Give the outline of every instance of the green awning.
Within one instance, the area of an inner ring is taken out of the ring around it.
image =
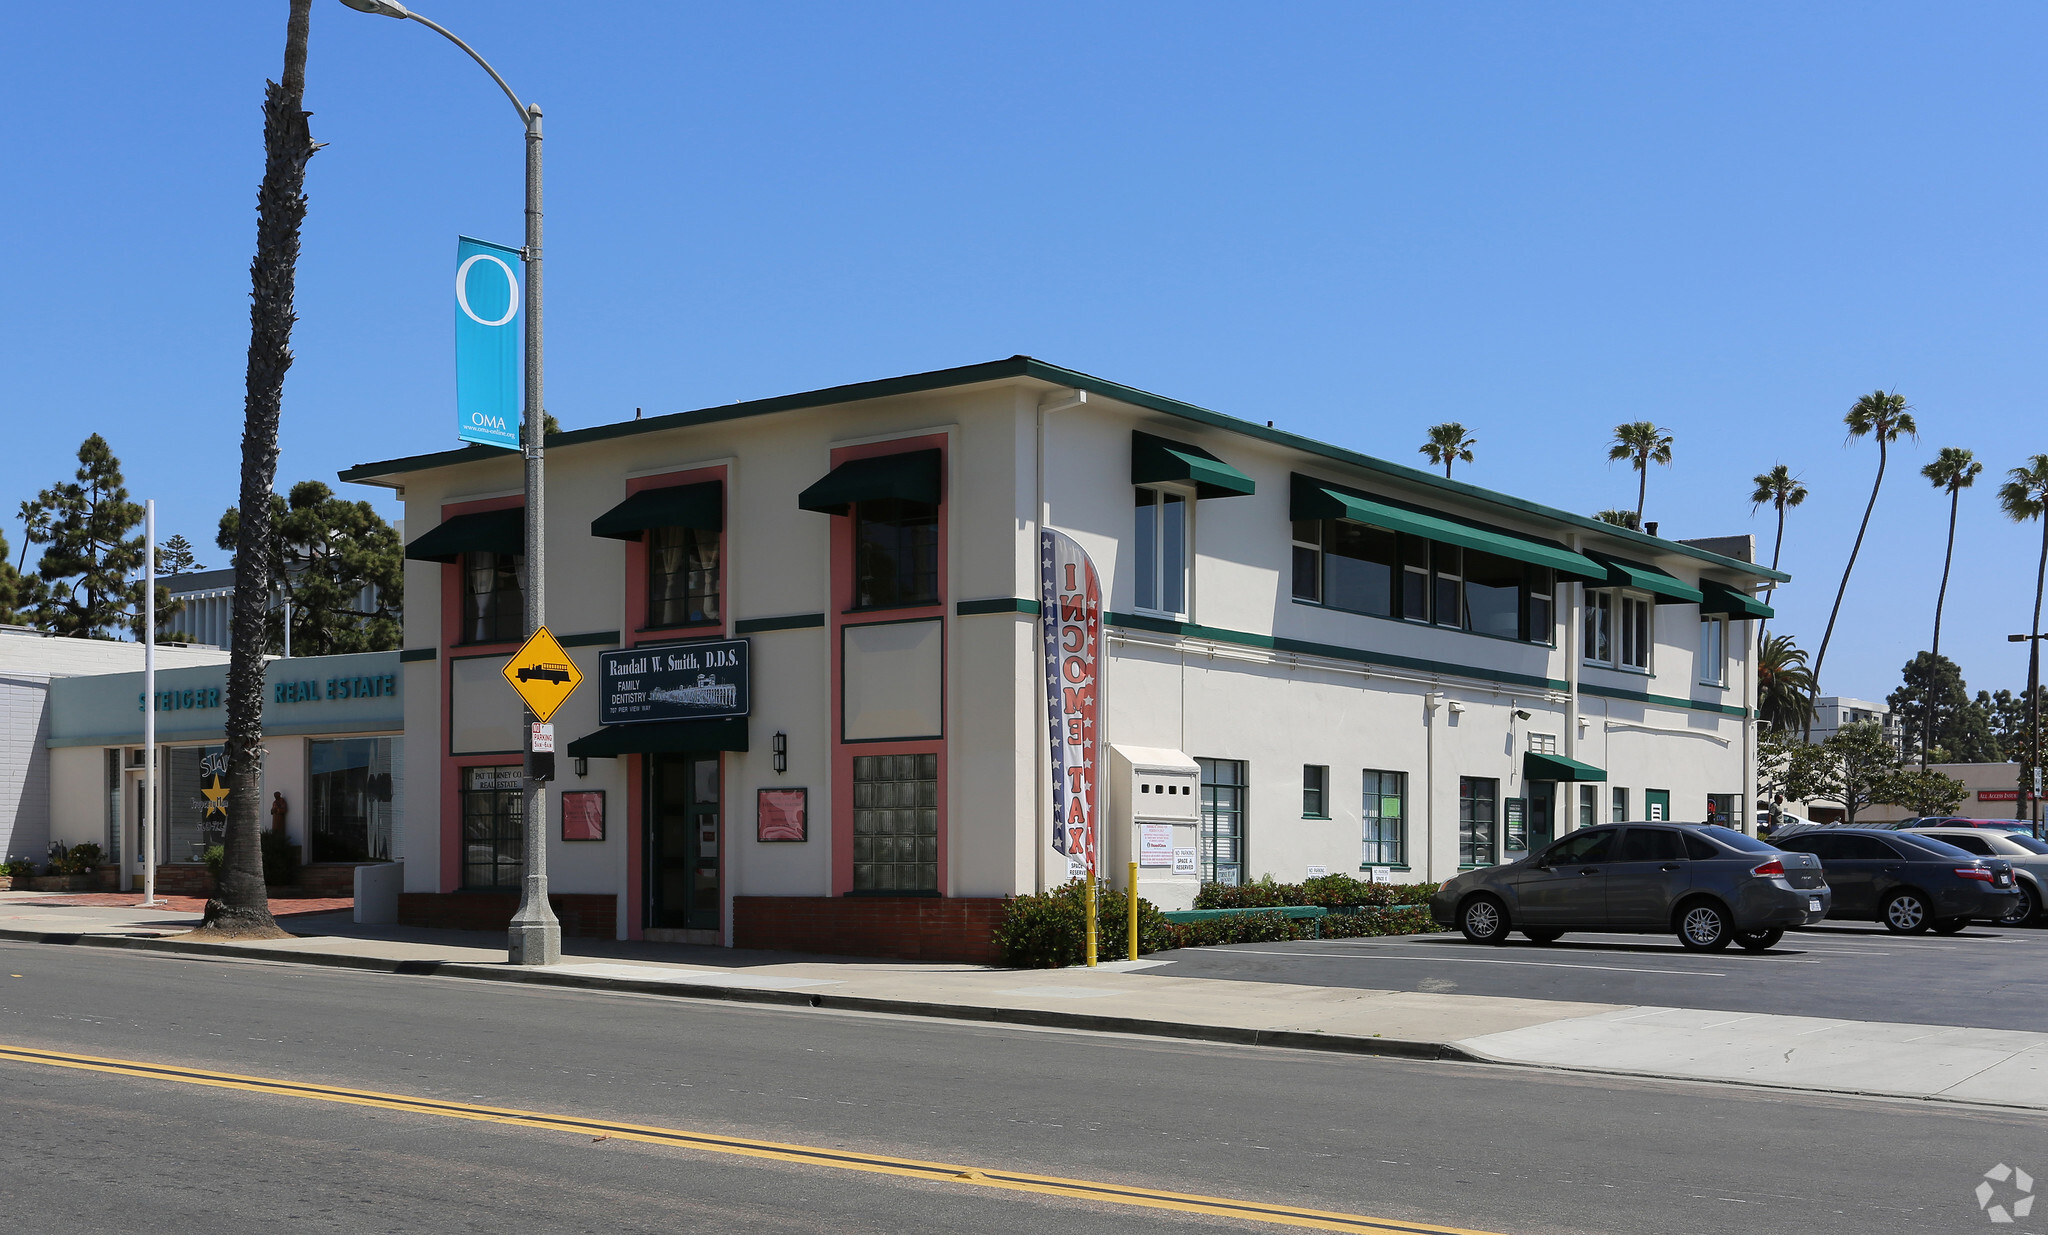
[[[1607,568],[1605,583],[1610,586],[1633,588],[1651,593],[1657,597],[1656,603],[1700,603],[1704,598],[1701,590],[1686,584],[1676,577],[1655,567],[1618,559],[1592,551],[1589,555]]]
[[[1295,473],[1290,516],[1294,520],[1346,519],[1550,568],[1567,578],[1601,581],[1607,578],[1606,569],[1588,558],[1556,544],[1501,530],[1481,527],[1395,505],[1325,482]]]
[[[662,527],[680,527],[712,532],[723,531],[723,508],[722,485],[716,481],[640,490],[593,521],[590,528],[593,536],[632,541],[640,541],[647,529]]]
[[[1538,753],[1531,751],[1524,754],[1523,775],[1526,780],[1577,782],[1605,782],[1608,775],[1603,769],[1558,755]]]
[[[525,524],[523,506],[506,509],[457,515],[447,519],[408,544],[405,553],[406,559],[450,563],[458,562],[463,554],[471,552],[490,552],[514,555],[524,554]]]
[[[1700,585],[1704,598],[1701,604],[1702,615],[1719,614],[1736,620],[1767,619],[1777,616],[1771,606],[1745,592],[1718,581],[1703,579]]]
[[[565,753],[570,757],[595,757],[612,758],[628,754],[673,753],[704,751],[746,751],[748,747],[747,720],[742,718],[652,722],[607,726],[567,744]]]
[[[858,459],[841,464],[799,495],[799,508],[835,515],[845,515],[852,503],[882,498],[896,498],[936,504],[940,499],[941,452],[936,448]]]
[[[1198,499],[1254,494],[1256,485],[1252,479],[1202,448],[1134,430],[1132,436],[1132,461],[1131,474],[1133,485],[1165,482],[1193,483]]]

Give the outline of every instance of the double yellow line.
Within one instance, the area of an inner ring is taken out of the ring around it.
[[[0,1061],[35,1064],[153,1080],[556,1131],[806,1165],[1056,1196],[1071,1199],[1167,1210],[1332,1231],[1410,1233],[1414,1235],[1490,1235],[1472,1230],[1087,1180],[1031,1174],[642,1125],[448,1101],[0,1044]]]

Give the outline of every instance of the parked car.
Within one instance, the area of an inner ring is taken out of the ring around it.
[[[2020,899],[2010,864],[2002,859],[1977,857],[1937,838],[1875,828],[1816,828],[1773,840],[1781,849],[1817,856],[1834,893],[1831,918],[1879,921],[1894,933],[1921,933],[1931,928],[1943,934],[1958,932],[1974,919],[2003,919]]]
[[[1573,930],[1645,933],[1674,932],[1688,949],[1717,951],[1734,942],[1754,952],[1775,946],[1786,928],[1820,922],[1829,911],[1832,896],[1817,858],[1786,852],[1723,825],[1659,822],[1596,826],[1574,831],[1541,851],[1514,863],[1465,872],[1444,883],[1429,905],[1435,922],[1457,926],[1472,942],[1501,943],[1515,930],[1544,945]]]
[[[2042,906],[2048,902],[2043,890],[2048,887],[2048,844],[2029,835],[1994,829],[1943,826],[1913,829],[1909,834],[1930,836],[1976,856],[2001,858],[2010,864],[2021,896],[2019,904],[1997,921],[2000,925],[2014,927],[2039,924],[2042,920]]]
[[[1945,816],[1931,817],[1915,817],[1891,823],[1866,825],[1872,827],[1891,830],[1917,830],[1933,827],[1946,827],[1979,829],[2033,835],[2033,825],[2028,820],[2005,818],[1986,819]]]

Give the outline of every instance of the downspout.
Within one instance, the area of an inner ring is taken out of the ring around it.
[[[1757,823],[1755,818],[1757,755],[1759,728],[1758,703],[1758,636],[1762,622],[1740,622],[1744,632],[1744,649],[1743,696],[1744,720],[1742,769],[1741,830],[1752,836],[1756,835]]]
[[[1565,653],[1565,673],[1567,685],[1567,713],[1565,729],[1565,750],[1567,758],[1579,760],[1581,721],[1580,685],[1582,656],[1580,649],[1582,630],[1585,584],[1580,580],[1567,585],[1570,597],[1566,618],[1566,627],[1562,643]],[[1569,825],[1555,829],[1559,836],[1579,826],[1579,797],[1583,790],[1577,781],[1573,784],[1574,800],[1569,803]],[[1580,537],[1572,533],[1567,538],[1568,547],[1577,552],[1580,547]],[[1595,823],[1599,818],[1596,805]]]
[[[1049,414],[1085,405],[1089,398],[1087,391],[1063,387],[1040,397],[1036,407],[1035,476],[1035,500],[1028,560],[1032,563],[1033,595],[1041,594],[1037,585],[1040,533],[1050,522],[1049,501],[1046,484],[1046,464]],[[1033,843],[1036,891],[1041,894],[1048,890],[1046,864],[1052,825],[1048,815],[1048,781],[1051,774],[1049,748],[1051,734],[1043,727],[1050,723],[1039,690],[1034,688],[1035,769]],[[1034,624],[1034,638],[1042,638],[1041,628]],[[1098,709],[1099,725],[1106,720],[1106,714]],[[1106,640],[1102,652],[1106,663]]]

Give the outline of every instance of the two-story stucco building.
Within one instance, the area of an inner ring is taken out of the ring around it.
[[[1049,846],[1037,542],[1041,525],[1066,532],[1092,555],[1106,590],[1102,729],[1123,764],[1182,769],[1199,785],[1198,876],[1229,881],[1367,869],[1396,880],[1437,879],[1518,853],[1569,827],[1609,818],[1742,818],[1753,757],[1752,592],[1782,574],[1695,545],[1658,539],[1019,356],[1005,361],[565,432],[547,441],[547,621],[590,680],[555,716],[564,755],[548,796],[551,887],[569,932],[922,955],[971,954],[1003,897],[1064,882],[1067,868]],[[520,867],[520,710],[500,671],[521,638],[522,462],[514,452],[474,447],[353,467],[342,479],[397,489],[410,532],[404,672],[406,921],[497,926],[511,913]],[[599,657],[618,648],[746,638],[751,701],[735,719],[600,725]]]

